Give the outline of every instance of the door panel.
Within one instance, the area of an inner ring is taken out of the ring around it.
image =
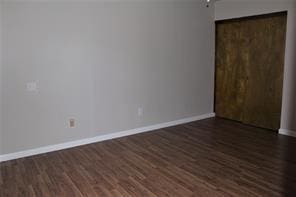
[[[283,78],[284,58],[285,45],[286,25],[286,17],[280,16],[273,16],[247,20],[241,23],[241,36],[246,41],[242,43],[241,47],[246,50],[242,53],[243,62],[246,62],[247,88],[246,88],[244,108],[242,121],[247,124],[270,129],[279,129],[280,124]]]
[[[276,14],[221,22],[217,24],[216,51],[216,80],[215,103],[215,109],[217,116],[239,121],[247,124],[270,129],[279,129],[280,125],[282,94],[284,61],[285,47],[286,23],[287,18],[285,13]]]
[[[240,56],[240,22],[232,22],[217,26],[216,34],[217,38],[216,53],[216,76],[215,111],[218,116],[235,120],[241,120],[241,112],[243,109],[243,95],[245,91],[245,86],[243,78],[245,74],[244,68],[241,63]]]

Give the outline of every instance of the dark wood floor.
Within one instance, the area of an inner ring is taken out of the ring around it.
[[[245,126],[238,123],[216,118],[168,128],[151,132],[65,150],[17,160],[0,163],[0,196],[89,196],[198,196],[296,196],[296,140],[289,137],[279,136],[271,131]]]

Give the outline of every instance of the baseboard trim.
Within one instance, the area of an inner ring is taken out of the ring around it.
[[[46,146],[34,149],[27,150],[8,154],[2,155],[0,155],[0,162],[1,162],[27,157],[56,151],[75,147],[94,143],[113,139],[132,135],[151,131],[172,126],[174,126],[191,122],[209,118],[214,117],[215,117],[215,113],[208,113],[210,114],[206,114],[178,120],[169,122],[162,123],[145,127],[138,128],[124,131],[117,132],[105,135],[102,135],[90,138],[83,139],[64,143],[53,145]]]
[[[279,134],[293,137],[296,137],[296,131],[285,129],[279,129]]]

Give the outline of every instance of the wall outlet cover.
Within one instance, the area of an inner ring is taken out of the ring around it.
[[[71,128],[75,128],[75,119],[71,118],[70,120],[69,118],[69,127]]]
[[[29,92],[38,92],[38,82],[36,81],[31,81],[33,82],[28,82],[26,85],[26,90]]]
[[[138,115],[139,117],[143,116],[143,109],[144,108],[140,107],[138,109]]]

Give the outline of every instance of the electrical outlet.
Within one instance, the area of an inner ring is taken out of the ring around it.
[[[38,92],[38,81],[30,81],[32,82],[28,82],[26,85],[26,90],[29,92]]]
[[[143,116],[143,109],[144,108],[140,107],[138,109],[138,116],[141,117]]]
[[[75,128],[75,119],[69,119],[69,128]]]

